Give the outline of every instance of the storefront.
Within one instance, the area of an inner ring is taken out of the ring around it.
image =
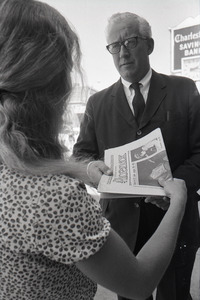
[[[200,15],[195,18],[188,18],[180,24],[174,28],[171,28],[171,72],[174,74],[185,76],[190,78],[194,80],[199,90],[200,90]]]

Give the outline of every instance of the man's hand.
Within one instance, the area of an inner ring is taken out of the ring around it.
[[[110,170],[108,166],[106,166],[104,162],[100,160],[96,161],[92,161],[88,163],[87,168],[87,174],[90,180],[91,184],[95,187],[97,187],[99,183],[100,179],[103,174],[110,176],[113,174],[111,168]]]

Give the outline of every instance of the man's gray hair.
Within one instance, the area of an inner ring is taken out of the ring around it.
[[[111,28],[114,25],[120,21],[129,20],[136,26],[139,31],[139,35],[143,37],[150,38],[152,37],[152,34],[151,27],[148,22],[144,18],[137,15],[133,13],[128,12],[125,12],[121,13],[116,13],[111,16],[108,20],[108,23],[105,31],[106,35],[106,38],[108,38]]]

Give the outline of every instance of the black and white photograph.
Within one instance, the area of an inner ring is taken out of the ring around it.
[[[0,0],[0,226],[0,300],[200,300],[200,0]],[[154,137],[143,143],[158,130],[161,138]]]

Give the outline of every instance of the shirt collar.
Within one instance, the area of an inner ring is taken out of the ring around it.
[[[139,81],[142,85],[145,89],[150,83],[151,78],[152,74],[152,69],[150,68],[146,75]],[[127,88],[129,89],[129,88],[131,84],[132,83],[125,80],[121,77],[122,84]]]

